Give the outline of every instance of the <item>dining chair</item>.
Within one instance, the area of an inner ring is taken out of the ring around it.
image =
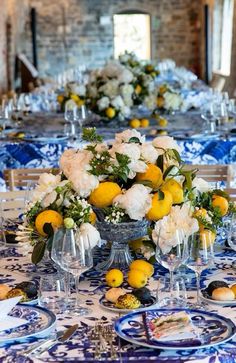
[[[21,190],[21,191],[0,192],[0,199],[1,207],[0,211],[1,213],[1,217],[4,219],[17,219],[21,213],[22,214],[24,212],[25,202],[25,191]]]
[[[236,188],[226,188],[225,191],[226,192],[229,194],[230,198],[233,202],[236,202]]]
[[[4,178],[7,188],[11,191],[22,189],[26,188],[30,181],[37,181],[39,178],[40,174],[45,173],[50,173],[56,174],[60,170],[56,168],[33,168],[31,169],[7,169],[3,171]]]
[[[185,170],[189,170],[196,169],[198,170],[197,175],[197,177],[201,177],[202,178],[208,182],[212,183],[223,182],[225,183],[226,187],[230,187],[230,186],[233,181],[234,177],[232,177],[232,167],[231,169],[229,165],[189,165],[189,164],[185,166]]]

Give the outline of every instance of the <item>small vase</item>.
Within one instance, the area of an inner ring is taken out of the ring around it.
[[[142,220],[140,221],[131,221],[131,222],[115,224],[98,221],[96,222],[96,226],[100,233],[101,238],[112,243],[111,248],[110,254],[107,261],[100,263],[96,266],[96,270],[101,271],[106,271],[111,268],[116,268],[122,270],[127,270],[129,266],[133,259],[130,252],[128,242],[142,237],[147,234],[147,228],[150,223],[146,220]]]

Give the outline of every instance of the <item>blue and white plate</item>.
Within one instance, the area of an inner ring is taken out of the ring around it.
[[[28,338],[35,337],[44,337],[48,335],[54,327],[56,322],[56,316],[50,311],[44,308],[22,304],[18,304],[11,311],[10,315],[15,317],[20,318],[27,320],[27,323],[16,328],[3,331],[0,332],[0,345],[3,344],[18,342],[25,342]]]
[[[215,300],[207,293],[205,289],[202,289],[201,292],[202,294],[201,299],[209,303],[215,304],[223,306],[236,306],[236,299],[232,300]]]
[[[103,295],[99,300],[99,302],[100,306],[108,310],[118,313],[128,313],[132,311],[138,311],[145,308],[150,307],[154,305],[155,305],[156,301],[154,297],[152,297],[152,301],[148,304],[142,305],[138,308],[134,309],[122,309],[115,307],[115,304],[106,300],[105,295]]]
[[[126,315],[117,320],[115,324],[115,331],[120,337],[131,343],[154,349],[167,349],[171,350],[190,349],[196,349],[221,344],[233,338],[236,332],[236,327],[231,320],[216,314],[203,311],[186,309],[147,309],[144,311],[134,312]],[[183,340],[171,340],[166,339],[165,340],[150,339],[148,332],[145,313],[154,318],[178,312],[179,311],[184,311],[189,314],[193,325],[196,329],[198,333],[198,337],[191,338]]]
[[[23,139],[27,141],[31,141],[38,142],[46,143],[53,142],[51,143],[58,142],[64,141],[68,139],[68,137],[64,135],[60,135],[53,137],[55,136],[48,136],[26,135]]]
[[[21,303],[21,304],[26,305],[37,305],[38,303],[38,298],[34,298],[36,299],[26,301]]]

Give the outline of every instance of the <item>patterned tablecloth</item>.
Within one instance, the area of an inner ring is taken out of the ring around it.
[[[92,313],[80,319],[70,315],[57,315],[57,328],[66,327],[78,323],[79,328],[73,338],[66,343],[56,345],[48,352],[43,354],[40,359],[25,357],[20,352],[34,343],[35,339],[31,338],[30,342],[22,344],[7,345],[0,347],[0,363],[21,363],[58,362],[98,362],[94,358],[95,348],[94,343],[88,338],[95,323],[102,320],[106,324],[113,324],[118,314],[105,310],[99,306],[98,301],[105,287],[104,282],[104,274],[91,270],[84,274],[81,279],[80,288],[82,305],[86,305],[92,308]],[[103,354],[101,361],[118,362],[146,362],[191,363],[195,362],[214,363],[218,362],[223,363],[236,363],[236,337],[224,344],[203,349],[195,350],[181,350],[177,351],[159,350],[154,350],[136,346],[121,339],[114,335],[114,345],[117,350],[118,358],[115,360],[111,360],[109,350]],[[17,282],[36,279],[44,274],[48,274],[53,272],[53,267],[49,264],[44,264],[36,269],[30,262],[29,256],[25,256],[25,252],[19,248],[11,247],[0,250],[1,261],[0,274],[0,283],[6,283],[12,286]],[[216,254],[215,265],[211,270],[202,272],[202,285],[206,286],[210,280],[219,280],[223,279],[230,284],[236,283],[236,274],[231,265],[233,260],[235,260],[236,253],[231,250],[226,249],[223,253],[220,249]],[[226,307],[210,304],[208,307],[210,311],[215,312],[229,318],[236,323],[236,307]],[[186,270],[188,293],[188,297],[191,301],[194,296],[193,289],[195,285],[194,274],[188,270]],[[157,277],[166,273],[158,264],[155,269],[155,274],[148,285],[151,290],[155,290]],[[100,250],[95,251],[96,260],[101,259]]]

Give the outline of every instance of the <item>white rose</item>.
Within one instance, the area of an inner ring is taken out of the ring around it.
[[[109,107],[110,99],[107,97],[105,96],[103,97],[97,101],[97,105],[99,110],[101,111]]]
[[[125,68],[124,68],[120,74],[118,76],[118,81],[120,84],[123,83],[128,84],[126,83],[131,83],[133,79],[133,75],[131,71]]]
[[[145,216],[148,211],[151,207],[152,198],[150,194],[151,189],[144,186],[145,185],[139,184],[135,184],[123,194],[118,195],[113,201],[113,204],[117,205],[125,210],[128,215],[129,215],[130,219],[137,220],[142,220]]]
[[[55,190],[45,196],[42,201],[41,203],[42,207],[46,208],[52,204],[54,201],[55,203],[56,197],[57,199],[57,194]]]
[[[167,110],[178,110],[180,107],[182,103],[182,99],[178,94],[169,92],[165,92],[164,95],[164,108]]]
[[[72,184],[72,188],[77,192],[79,196],[85,198],[89,196],[93,190],[97,188],[99,184],[99,178],[83,170],[79,169],[73,169],[70,174],[69,179],[70,180]]]
[[[142,136],[141,133],[134,129],[128,129],[120,133],[115,134],[115,141],[119,143],[126,142],[128,143],[130,139],[134,137],[138,139],[141,144],[145,142],[145,136]]]
[[[156,108],[156,94],[151,94],[147,96],[146,96],[144,100],[144,105],[150,110],[152,110]]]
[[[118,95],[119,91],[119,84],[117,80],[116,79],[112,79],[112,80],[107,81],[104,85],[100,86],[98,90],[105,95],[109,97],[116,97]]]
[[[101,240],[100,235],[98,231],[94,226],[89,223],[82,223],[79,229],[79,236],[83,238],[85,248],[87,249],[90,247],[91,249],[95,247]],[[78,242],[76,243],[79,243],[79,239],[78,237]]]
[[[201,193],[206,192],[207,192],[212,189],[210,185],[207,181],[202,178],[195,177],[192,182],[192,188],[197,191]]]
[[[111,104],[115,109],[119,110],[123,108],[124,106],[124,102],[121,96],[120,95],[116,97],[111,100]]]
[[[164,153],[165,150],[170,149],[174,149],[180,152],[180,148],[177,143],[174,139],[173,137],[165,136],[158,136],[160,137],[156,137],[152,142],[152,144],[156,149],[157,147],[159,155]]]
[[[141,148],[141,155],[145,160],[145,161],[150,163],[155,164],[156,161],[159,155],[158,151],[156,150],[152,144],[144,143],[146,144],[142,144],[140,148]]]
[[[44,198],[46,194],[50,193],[60,184],[61,180],[61,175],[54,175],[50,173],[45,173],[41,174],[38,181],[38,185],[37,185],[32,194],[32,202],[34,203],[38,201],[40,201]]]
[[[121,72],[122,72],[123,68],[123,67],[118,61],[114,60],[113,61],[109,61],[101,71],[101,76],[106,78],[114,78],[118,77]]]

